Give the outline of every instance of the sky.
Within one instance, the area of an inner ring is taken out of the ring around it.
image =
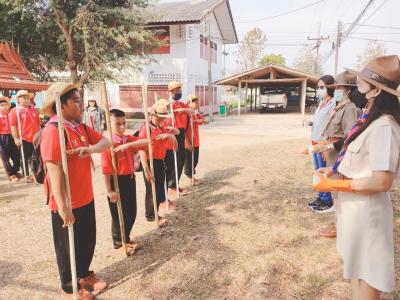
[[[320,53],[323,60],[324,73],[333,74],[334,70],[334,54],[327,59],[327,55],[332,47],[332,43],[335,39],[338,20],[344,23],[344,30],[355,20],[370,0],[321,0],[317,4],[284,16],[257,21],[263,18],[274,16],[318,2],[317,0],[229,0],[239,40],[250,30],[257,27],[264,31],[267,37],[265,54],[281,54],[285,57],[287,66],[292,66],[297,54],[304,44],[311,44],[316,42],[307,40],[307,37],[317,37],[319,25],[321,34],[329,39],[323,41],[320,49]],[[364,16],[358,23],[364,26],[357,26],[350,37],[345,41],[340,49],[338,72],[343,71],[343,67],[354,68],[357,61],[357,56],[363,52],[368,43],[367,39],[374,39],[381,40],[387,50],[386,54],[400,54],[400,0],[375,0]],[[233,72],[238,69],[236,58],[237,45],[227,45],[226,50],[229,54],[226,59],[227,72]],[[173,2],[169,0],[162,0],[159,2]]]

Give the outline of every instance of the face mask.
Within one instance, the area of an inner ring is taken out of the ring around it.
[[[344,92],[345,91],[336,89],[334,92],[334,97],[337,102],[339,102],[343,100],[344,100]]]
[[[173,98],[175,101],[176,99],[176,101],[181,99],[182,97],[182,93],[176,93]]]
[[[366,106],[367,102],[367,101],[364,94],[360,93],[356,88],[351,95],[351,100],[356,106],[357,107],[362,109]]]
[[[327,94],[327,89],[325,88],[322,89],[318,88],[317,91],[317,95],[320,99],[324,98]]]

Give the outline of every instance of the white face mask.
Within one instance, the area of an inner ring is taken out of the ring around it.
[[[334,93],[334,97],[337,102],[340,102],[344,100],[345,99],[344,95],[345,96],[344,90],[336,89],[335,89]]]
[[[321,89],[319,88],[316,90],[318,98],[323,99],[325,96],[326,98],[327,93],[327,89],[325,88]]]

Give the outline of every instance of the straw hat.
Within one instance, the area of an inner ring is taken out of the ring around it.
[[[81,86],[81,84],[76,84],[60,82],[56,82],[51,85],[50,86],[46,92],[41,111],[44,115],[50,116],[54,113],[52,110],[52,108],[55,102],[56,97],[55,99],[57,92],[61,98],[61,96],[62,96],[73,89],[79,89]]]
[[[19,90],[16,95],[16,97],[17,99],[21,97],[26,95],[29,96],[30,99],[34,97],[34,94],[32,93],[30,93],[26,90]]]
[[[180,82],[172,81],[168,83],[168,89],[170,92],[176,89],[182,88],[182,84]]]
[[[0,94],[0,101],[5,101],[9,102],[10,100],[10,98],[5,96],[1,93]]]
[[[198,96],[194,95],[195,94],[190,94],[188,97],[188,104],[190,104],[194,101],[197,100],[197,101],[199,100]]]
[[[389,56],[382,56],[375,58],[368,63],[361,71],[357,71],[350,69],[346,69],[360,78],[381,89],[387,91],[387,92],[396,96],[400,96],[400,92],[396,90],[398,89],[400,82],[400,61],[398,55],[393,55]]]
[[[170,118],[171,116],[167,106],[169,101],[168,101],[165,99],[161,99],[151,107],[151,112],[152,114],[162,118]]]
[[[357,76],[350,72],[346,70],[347,71],[342,72],[335,76],[335,80],[334,84],[326,86],[329,88],[329,87],[348,86],[357,86]]]

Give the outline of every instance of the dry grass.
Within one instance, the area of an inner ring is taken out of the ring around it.
[[[96,175],[96,186],[98,238],[94,268],[111,283],[110,289],[99,295],[97,299],[349,299],[349,283],[342,279],[340,259],[336,253],[334,240],[321,239],[316,236],[317,229],[333,221],[334,215],[315,215],[306,207],[306,203],[316,195],[310,189],[311,164],[309,157],[298,154],[306,144],[308,132],[298,126],[300,119],[294,115],[287,115],[284,121],[280,115],[263,115],[221,120],[204,130],[199,172],[205,180],[202,185],[194,189],[193,193],[178,200],[178,208],[167,216],[171,226],[156,231],[143,221],[143,192],[141,179],[137,178],[139,213],[134,232],[145,247],[133,257],[124,259],[111,249],[109,230],[109,217],[100,178]],[[0,199],[0,298],[8,299],[13,291],[17,293],[16,299],[52,299],[57,296],[58,280],[51,239],[48,213],[35,193],[40,193],[40,188],[27,188],[21,184],[17,191],[7,188],[3,183]],[[399,190],[393,196],[395,207],[395,224],[396,254],[400,247],[400,215]],[[400,282],[397,278],[397,294],[384,296],[388,299],[400,299]],[[399,255],[396,255],[396,271],[400,269]]]

